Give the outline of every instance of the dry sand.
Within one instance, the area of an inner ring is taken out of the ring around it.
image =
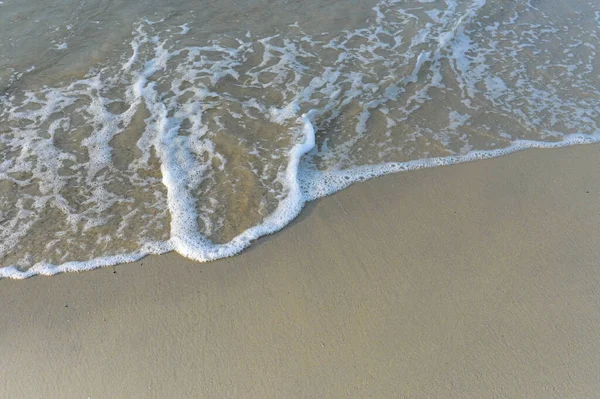
[[[279,234],[263,239],[239,257],[198,265],[175,254],[147,258],[140,262],[83,273],[0,282],[0,398],[403,398],[598,398],[600,393],[600,145],[554,150],[531,150],[492,160],[388,176],[361,184],[310,205],[299,220]]]

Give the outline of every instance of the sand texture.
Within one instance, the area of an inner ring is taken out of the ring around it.
[[[588,145],[555,150],[531,150],[492,160],[392,175],[366,182],[309,205],[299,219],[281,233],[262,239],[240,256],[199,265],[174,254],[147,258],[143,261],[84,273],[0,281],[0,398],[537,398],[598,398],[600,385],[600,145]]]

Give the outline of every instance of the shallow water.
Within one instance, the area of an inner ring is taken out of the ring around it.
[[[200,262],[237,254],[259,236],[277,231],[296,217],[306,201],[337,191],[356,181],[387,173],[491,157],[530,147],[546,147],[598,141],[600,99],[597,54],[600,5],[582,1],[498,1],[364,0],[320,1],[178,2],[177,6],[165,1],[5,1],[0,6],[0,238],[0,276],[17,277],[84,269],[135,260],[146,254],[175,250]]]

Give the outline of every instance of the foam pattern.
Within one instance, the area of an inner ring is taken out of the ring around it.
[[[338,191],[353,183],[385,174],[496,157],[527,148],[548,148],[596,142],[600,140],[600,101],[597,48],[600,6],[581,2],[575,11],[556,0],[542,4],[521,0],[503,3],[481,0],[410,1],[380,0],[362,27],[309,35],[297,23],[284,32],[266,37],[222,35],[211,39],[197,39],[193,22],[174,25],[170,16],[141,18],[132,30],[127,51],[99,63],[84,75],[55,85],[36,85],[26,80],[36,66],[15,72],[3,85],[0,101],[0,262],[0,278],[23,278],[132,262],[147,255],[175,251],[201,263],[237,254],[262,235],[274,233],[290,223],[301,211],[306,202]],[[57,41],[56,50],[69,52],[69,41]]]

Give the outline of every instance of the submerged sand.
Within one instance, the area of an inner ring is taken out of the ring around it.
[[[527,1],[313,0],[296,1],[122,0],[81,2],[78,6],[67,0],[7,1],[0,15],[0,104],[0,256],[1,274],[16,277],[55,270],[51,266],[85,269],[99,263],[116,264],[139,257],[137,253],[167,253],[170,249],[201,262],[239,253],[253,239],[285,227],[298,213],[305,197],[316,198],[335,191],[353,181],[399,170],[501,155],[520,147],[554,146],[600,140],[600,56],[592,38],[600,38],[600,2],[547,0],[534,5]],[[296,155],[308,151],[300,163]]]
[[[186,398],[413,398],[537,398],[596,397],[600,389],[600,206],[600,145],[591,145],[552,150],[531,150],[496,159],[387,176],[363,183],[310,205],[299,219],[281,233],[262,239],[240,256],[205,264],[194,263],[174,254],[147,258],[140,262],[83,273],[34,278],[24,281],[0,280],[0,327],[0,398]]]

